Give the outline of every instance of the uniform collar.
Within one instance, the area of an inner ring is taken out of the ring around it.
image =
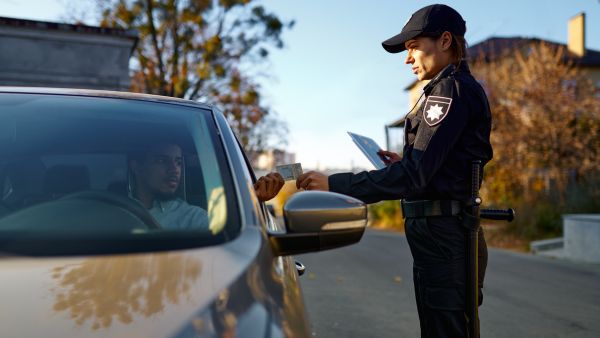
[[[450,64],[441,70],[423,89],[423,90],[427,95],[439,81],[448,76],[455,73],[460,72],[465,72],[469,73],[470,71],[466,60],[462,60],[457,68],[454,64]]]

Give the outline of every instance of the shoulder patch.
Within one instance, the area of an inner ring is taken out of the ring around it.
[[[450,109],[452,99],[447,97],[437,96],[429,96],[425,104],[423,111],[423,118],[429,126],[434,126],[440,123],[447,115]]]

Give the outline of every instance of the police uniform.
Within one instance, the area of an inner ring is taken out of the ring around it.
[[[466,267],[466,254],[468,231],[461,223],[461,213],[470,196],[471,164],[473,160],[481,160],[484,165],[492,159],[492,149],[489,139],[491,127],[491,113],[484,90],[472,76],[464,59],[457,67],[451,64],[439,72],[424,88],[424,100],[417,111],[408,115],[405,124],[405,141],[402,159],[382,169],[355,174],[345,173],[330,175],[328,181],[330,190],[355,197],[367,203],[385,200],[403,199],[402,204],[406,235],[414,261],[413,274],[422,337],[467,337],[467,323],[465,319]],[[393,52],[402,51],[404,42],[424,32],[431,31],[431,27],[421,25],[423,20],[429,24],[440,25],[430,13],[436,12],[439,20],[453,19],[447,12],[451,10],[462,20],[459,14],[446,5],[427,6],[414,14],[399,35],[383,43],[387,50]],[[480,232],[479,286],[483,285],[483,277],[487,260],[487,248]],[[421,28],[421,33],[415,33],[415,25]],[[449,30],[442,24],[442,29],[453,32],[451,25]]]

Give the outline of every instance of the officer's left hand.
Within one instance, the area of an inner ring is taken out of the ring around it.
[[[377,153],[384,163],[387,165],[400,161],[402,159],[400,155],[396,153],[388,151],[382,150],[380,149]]]
[[[307,190],[316,190],[329,191],[328,176],[318,172],[312,171],[303,174],[299,176],[296,182],[296,185],[299,190],[301,188]]]
[[[269,200],[275,197],[281,189],[285,182],[282,176],[278,173],[270,173],[266,175],[261,177],[260,177],[256,183],[254,184],[254,188],[259,201],[264,202]]]

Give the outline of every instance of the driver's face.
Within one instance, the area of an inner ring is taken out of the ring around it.
[[[149,152],[144,162],[136,169],[136,174],[139,178],[138,184],[144,185],[147,190],[157,195],[166,196],[170,196],[174,194],[178,187],[181,178],[182,156],[181,148],[177,145],[171,144],[165,144],[157,147]]]

